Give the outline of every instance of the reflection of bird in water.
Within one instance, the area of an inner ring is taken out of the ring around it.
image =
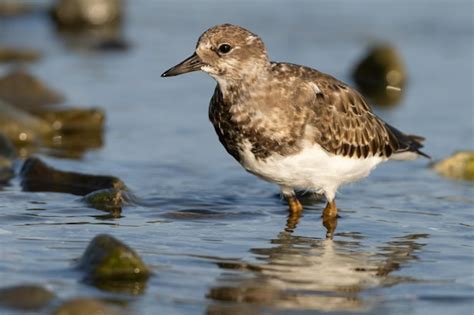
[[[193,56],[163,73],[163,78],[199,70],[206,72],[218,82],[209,106],[209,117],[221,142],[229,153],[249,172],[267,181],[278,184],[292,212],[300,212],[303,207],[295,195],[295,189],[316,191],[325,194],[327,204],[323,213],[325,217],[337,217],[335,196],[339,186],[365,178],[379,164],[391,159],[413,159],[420,155],[427,156],[419,150],[422,146],[422,137],[408,135],[387,124],[374,114],[362,96],[348,85],[328,75],[310,68],[293,64],[270,61],[264,43],[258,36],[239,26],[226,24],[212,27],[200,36]]]
[[[290,216],[287,227],[270,243],[277,246],[266,248],[257,248],[251,250],[263,264],[246,264],[241,262],[220,260],[216,263],[223,269],[239,269],[241,273],[227,273],[218,280],[219,284],[210,290],[208,297],[214,300],[228,303],[213,303],[208,309],[208,314],[242,314],[255,313],[255,306],[283,309],[302,309],[328,311],[363,311],[376,306],[377,298],[363,297],[361,292],[368,289],[396,284],[410,279],[391,276],[390,273],[400,268],[402,264],[416,259],[414,252],[422,248],[423,244],[417,243],[418,239],[427,237],[427,235],[408,235],[397,238],[384,244],[373,253],[362,249],[358,239],[363,237],[357,234],[350,235],[354,240],[348,241],[321,240],[291,235],[297,224]]]

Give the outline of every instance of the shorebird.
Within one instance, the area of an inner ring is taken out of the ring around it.
[[[403,133],[376,116],[362,96],[353,88],[329,75],[308,67],[287,63],[270,61],[263,41],[255,34],[237,25],[224,24],[211,27],[200,36],[194,54],[182,62],[163,73],[161,77],[168,77],[199,70],[206,72],[218,82],[209,105],[209,117],[221,142],[227,151],[249,172],[265,180],[279,185],[292,213],[300,213],[303,208],[295,194],[295,190],[309,190],[324,194],[328,201],[322,215],[326,218],[335,218],[337,214],[335,198],[339,186],[365,178],[378,164],[392,159],[407,160],[427,155],[420,151],[424,138]]]

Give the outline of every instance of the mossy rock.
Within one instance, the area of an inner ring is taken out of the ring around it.
[[[90,281],[93,283],[108,281],[146,281],[151,273],[149,269],[144,263],[138,254],[128,246],[110,235],[102,234],[95,237],[89,244],[79,262],[78,267],[86,272],[85,280]]]
[[[122,211],[122,207],[131,203],[135,199],[129,191],[112,188],[107,189],[103,189],[92,192],[83,197],[81,200],[91,207],[100,210],[106,211],[112,213],[115,217],[119,217]]]
[[[26,284],[28,285],[18,285],[4,288],[0,288],[0,306],[1,306],[13,309],[18,309],[32,311],[40,310],[49,304],[51,300],[55,298],[55,295],[51,292],[43,287],[38,285]]]
[[[435,163],[433,167],[437,173],[443,176],[453,179],[474,181],[474,151],[464,151],[456,153],[450,157],[436,163]]]

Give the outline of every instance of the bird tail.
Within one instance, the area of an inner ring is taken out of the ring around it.
[[[411,160],[415,159],[419,156],[422,156],[426,158],[431,159],[431,157],[425,153],[420,150],[423,146],[423,142],[426,138],[416,135],[408,135],[403,133],[390,125],[386,124],[386,126],[391,136],[393,137],[392,141],[396,141],[397,145],[397,149],[394,153],[390,158],[394,160]]]

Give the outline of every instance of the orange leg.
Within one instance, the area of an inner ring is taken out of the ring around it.
[[[303,207],[299,200],[293,195],[287,197],[287,201],[289,206],[289,209],[291,213],[299,213],[303,211]]]
[[[323,218],[330,218],[337,217],[337,214],[338,210],[336,206],[336,204],[334,200],[330,201],[328,201],[326,206],[323,212]]]
[[[332,239],[336,228],[337,226],[337,216],[338,218],[337,212],[338,212],[335,201],[333,199],[332,201],[328,201],[328,202],[323,212],[322,219],[323,217],[323,224],[326,228],[327,229],[326,238],[328,239]]]

